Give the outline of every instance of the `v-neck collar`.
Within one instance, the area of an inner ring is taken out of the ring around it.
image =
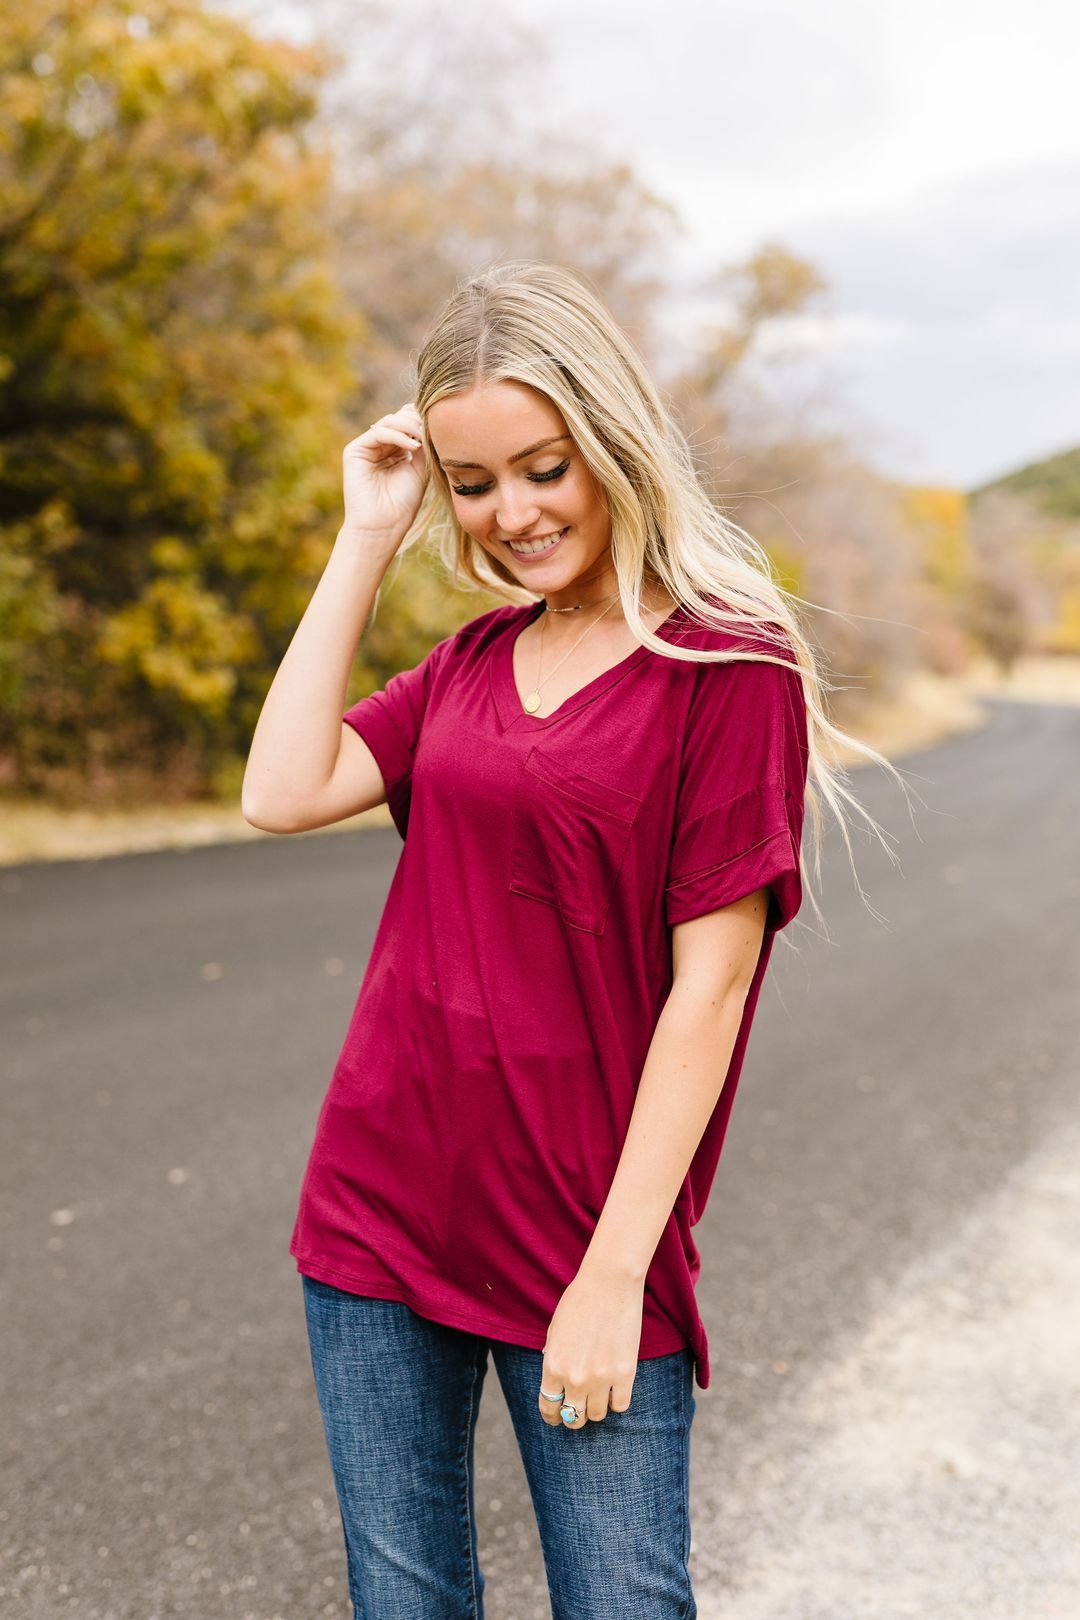
[[[564,700],[554,712],[545,716],[532,715],[524,709],[514,679],[513,654],[518,637],[546,608],[542,599],[508,620],[506,628],[493,647],[489,664],[492,693],[498,715],[504,731],[515,725],[531,730],[542,729],[555,723],[599,696],[649,655],[652,649],[639,645],[623,659],[588,682]],[[684,611],[680,603],[657,627],[655,633],[661,636]]]

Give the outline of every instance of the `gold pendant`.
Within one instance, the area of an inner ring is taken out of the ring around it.
[[[541,696],[538,688],[534,688],[527,696],[524,701],[524,707],[527,712],[534,713],[538,710],[541,704]]]

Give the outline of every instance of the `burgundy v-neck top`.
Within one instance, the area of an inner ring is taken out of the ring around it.
[[[541,603],[498,607],[471,621],[344,715],[380,764],[392,816],[404,842],[347,1033],[320,1112],[290,1247],[300,1273],[352,1292],[404,1302],[431,1321],[543,1350],[550,1319],[587,1248],[614,1176],[655,1025],[672,984],[672,927],[770,885],[767,930],[722,1091],[647,1271],[640,1358],[692,1347],[699,1386],[710,1383],[708,1341],[694,1295],[701,1259],[690,1230],[704,1210],[725,1135],[752,1021],[775,936],[798,912],[807,749],[805,699],[799,674],[766,662],[694,663],[638,648],[542,718],[523,710],[511,661],[516,637],[544,609]],[[663,639],[709,648],[777,651],[759,638],[701,628],[679,607],[657,630]]]

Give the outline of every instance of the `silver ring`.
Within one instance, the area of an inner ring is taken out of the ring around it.
[[[554,1395],[548,1394],[541,1388],[540,1392],[541,1398],[550,1401],[562,1401],[565,1391],[559,1393]]]
[[[566,1403],[561,1408],[560,1415],[564,1423],[569,1425],[575,1423],[578,1419],[580,1415],[578,1408],[570,1403]],[[568,1413],[573,1415],[568,1417]]]

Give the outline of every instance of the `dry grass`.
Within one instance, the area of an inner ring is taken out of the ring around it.
[[[239,808],[212,802],[125,811],[62,810],[36,803],[5,799],[0,806],[0,866],[38,860],[91,859],[114,854],[274,837],[247,824]],[[367,825],[391,825],[388,809],[384,805],[355,818],[317,831],[335,832]]]

